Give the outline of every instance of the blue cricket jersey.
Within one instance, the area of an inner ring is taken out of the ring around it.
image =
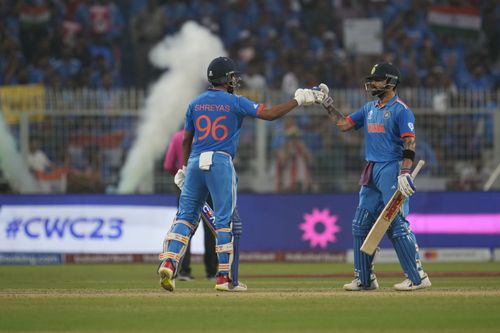
[[[256,117],[264,108],[264,104],[253,102],[245,97],[231,94],[223,90],[215,89],[209,89],[197,97],[191,102],[186,113],[185,126],[186,130],[194,133],[194,138],[190,157],[194,157],[206,151],[224,151],[234,157],[236,153],[241,128],[243,119],[246,116]]]
[[[415,118],[413,113],[408,106],[399,99],[397,95],[383,106],[379,105],[378,100],[368,102],[361,108],[347,117],[347,120],[351,122],[357,129],[364,127],[365,159],[368,161],[381,162],[398,161],[403,159],[403,138],[410,136],[415,137]]]

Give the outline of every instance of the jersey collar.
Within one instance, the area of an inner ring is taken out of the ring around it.
[[[398,95],[395,95],[394,97],[390,99],[387,103],[383,104],[380,104],[380,100],[377,101],[375,105],[378,109],[380,109],[386,106],[390,106],[394,104],[398,99]]]

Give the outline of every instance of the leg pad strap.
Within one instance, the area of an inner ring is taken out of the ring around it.
[[[163,252],[159,256],[159,260],[172,259],[175,269],[177,266],[184,255],[188,245],[191,237],[194,231],[196,226],[186,221],[182,220],[174,220],[170,230],[166,236],[164,240],[163,247]]]
[[[175,240],[180,242],[184,244],[185,245],[187,245],[189,241],[190,237],[189,236],[185,236],[177,233],[168,233],[166,239],[169,240]]]
[[[219,245],[216,246],[216,252],[219,253],[233,253],[233,242],[230,242],[225,244]]]
[[[181,259],[181,255],[180,257],[179,254],[172,252],[164,252],[159,255],[159,260],[164,261],[162,260],[168,259],[172,259],[177,262]]]

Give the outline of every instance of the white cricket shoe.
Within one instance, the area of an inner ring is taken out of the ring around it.
[[[416,285],[409,279],[408,278],[403,281],[403,282],[396,284],[393,286],[395,290],[400,291],[410,291],[427,288],[431,286],[431,284],[430,280],[426,274],[422,279],[420,284]]]
[[[370,279],[370,286],[366,287],[362,286],[361,282],[359,278],[356,278],[351,282],[343,286],[343,289],[347,291],[354,291],[371,290],[375,290],[379,288],[379,285],[376,277],[375,274],[371,274]]]
[[[216,277],[216,284],[215,289],[218,291],[240,292],[248,291],[246,290],[248,289],[245,283],[239,282],[238,285],[233,285],[232,281],[230,280],[228,276],[224,276],[222,275]]]

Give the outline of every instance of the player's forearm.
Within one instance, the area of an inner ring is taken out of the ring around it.
[[[194,137],[194,133],[186,131],[185,132],[182,144],[183,150],[183,165],[186,166],[188,162],[191,151],[192,143]]]
[[[350,130],[355,127],[354,126],[347,118],[343,118],[345,119],[339,119],[336,124],[339,129],[343,132],[345,132]]]
[[[268,109],[266,109],[262,110],[258,116],[259,119],[269,120],[271,121],[279,118],[285,115],[298,106],[297,100],[293,99],[290,101],[276,105]]]
[[[406,137],[404,138],[403,139],[403,159],[401,167],[401,169],[405,169],[409,170],[412,168],[413,164],[414,157],[416,150],[416,142],[415,137]],[[408,157],[407,155],[413,155],[413,158]]]

